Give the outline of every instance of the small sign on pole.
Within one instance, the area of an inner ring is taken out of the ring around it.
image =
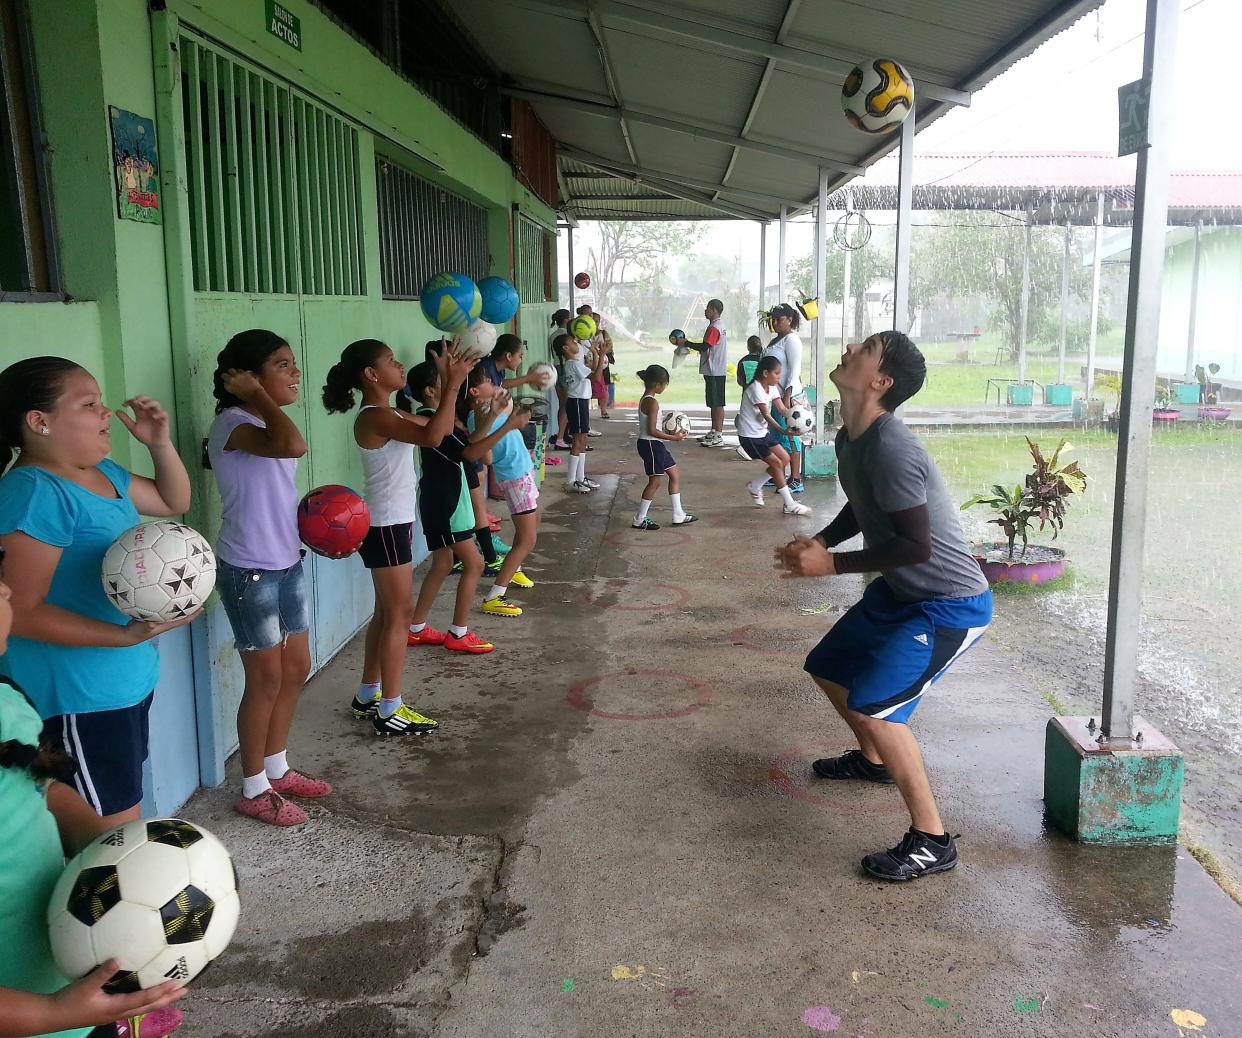
[[[1137,153],[1139,150],[1150,147],[1148,132],[1150,93],[1150,81],[1146,78],[1118,87],[1119,117],[1119,157]]]
[[[301,51],[301,34],[300,19],[274,0],[265,0],[265,12],[267,31],[296,50]]]

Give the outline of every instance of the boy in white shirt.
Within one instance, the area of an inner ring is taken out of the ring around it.
[[[705,401],[710,413],[712,426],[710,431],[697,441],[704,447],[723,447],[724,413],[726,401],[727,353],[727,334],[721,319],[723,311],[723,301],[711,298],[706,304],[704,314],[709,323],[702,342],[691,342],[682,337],[678,340],[677,346],[686,346],[700,353],[699,370],[705,381]]]
[[[772,407],[787,415],[788,409],[782,397],[780,361],[775,357],[767,356],[759,360],[754,377],[745,390],[736,422],[741,450],[749,457],[766,463],[767,471],[748,483],[747,488],[756,506],[762,507],[764,503],[763,487],[769,474],[784,503],[783,514],[802,516],[811,514],[811,508],[794,501],[785,479],[785,469],[790,456],[775,439],[783,430],[772,414]]]

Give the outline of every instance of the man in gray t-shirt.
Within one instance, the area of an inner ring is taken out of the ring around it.
[[[979,640],[992,618],[992,599],[987,583],[967,547],[944,483],[924,447],[892,412],[924,385],[926,361],[903,333],[886,332],[848,346],[831,377],[840,392],[845,424],[837,438],[839,477],[849,503],[815,539],[800,537],[776,552],[777,566],[792,577],[874,572],[881,574],[808,656],[805,667],[856,735],[860,748],[812,763],[814,775],[829,780],[852,779],[897,785],[911,814],[911,828],[896,847],[865,856],[862,868],[877,878],[901,881],[955,867],[958,849],[942,823],[916,741],[906,723],[926,691],[956,659]],[[827,550],[861,533],[865,548],[844,553]]]

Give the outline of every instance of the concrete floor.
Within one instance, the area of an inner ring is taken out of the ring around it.
[[[771,548],[798,530],[815,531],[840,507],[835,481],[810,486],[811,520],[783,518],[777,498],[758,511],[741,486],[757,470],[732,452],[681,445],[684,501],[702,522],[641,535],[628,527],[642,485],[632,412],[617,411],[587,468],[604,486],[590,498],[563,494],[560,469],[549,469],[539,547],[527,568],[537,587],[512,593],[528,610],[520,619],[479,616],[479,629],[502,648],[479,659],[411,649],[407,674],[418,708],[442,720],[441,732],[423,739],[377,740],[346,712],[362,658],[356,641],[307,687],[290,757],[337,786],[302,828],[275,832],[231,813],[232,787],[198,793],[184,814],[216,831],[236,853],[245,911],[232,949],[196,982],[187,1003],[186,1036],[367,1036],[797,1036],[831,1032],[858,1038],[910,1035],[1242,1036],[1242,996],[1236,982],[1242,913],[1182,849],[1085,849],[1046,831],[1041,811],[1042,738],[1049,711],[1013,656],[986,641],[956,664],[915,717],[947,824],[962,835],[960,868],[905,886],[878,885],[857,868],[862,854],[894,844],[908,824],[895,789],[808,782],[809,759],[848,747],[847,732],[800,670],[804,653],[862,589],[857,576],[816,583],[782,581],[770,566]],[[652,517],[668,521],[667,497],[659,498]]]

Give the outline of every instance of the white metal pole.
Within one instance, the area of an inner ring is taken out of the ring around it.
[[[1062,274],[1060,321],[1058,347],[1058,364],[1056,381],[1059,386],[1065,382],[1065,372],[1067,337],[1067,327],[1070,279],[1070,266],[1072,235],[1072,223],[1066,219]]]
[[[815,293],[821,309],[820,316],[814,322],[813,345],[814,350],[813,373],[815,388],[815,402],[813,411],[816,422],[816,429],[823,430],[824,408],[824,363],[825,345],[823,311],[827,287],[826,282],[826,235],[828,170],[821,166],[819,171],[815,234]]]
[[[568,228],[567,251],[568,275],[568,308],[572,314],[575,308],[575,284],[574,279],[576,275],[574,268],[574,228],[572,224]]]
[[[760,233],[759,282],[758,300],[760,309],[766,309],[766,243],[768,222],[764,221],[759,223]],[[751,318],[751,315],[746,315],[747,324]]]
[[[1166,243],[1170,140],[1172,128],[1177,29],[1181,0],[1148,0],[1142,74],[1149,87],[1148,146],[1138,152],[1118,445],[1105,656],[1102,732],[1113,745],[1132,746],[1142,604],[1144,551],[1153,406],[1159,337],[1161,296]]]
[[[1194,377],[1197,310],[1200,282],[1201,236],[1203,222],[1201,218],[1196,220],[1194,235],[1194,245],[1191,284],[1189,319],[1187,337],[1187,349],[1185,375],[1187,381]]]
[[[912,104],[911,110],[902,124],[899,150],[898,187],[898,202],[896,218],[896,242],[894,262],[893,329],[899,331],[908,331],[910,327],[909,284],[912,225],[912,199],[915,123],[917,114]]]
[[[1093,397],[1095,377],[1099,303],[1100,299],[1104,206],[1104,194],[1100,191],[1097,196],[1097,205],[1094,223],[1093,262],[1087,357],[1085,380],[1085,400],[1090,401]]]
[[[777,302],[786,302],[786,254],[787,232],[787,207],[782,203],[779,216],[778,261],[777,284]]]
[[[1033,217],[1032,208],[1027,206],[1024,236],[1020,309],[1020,322],[1018,332],[1018,385],[1024,385],[1026,380],[1026,353],[1028,330],[1030,284],[1030,260],[1032,240],[1032,227]]]

